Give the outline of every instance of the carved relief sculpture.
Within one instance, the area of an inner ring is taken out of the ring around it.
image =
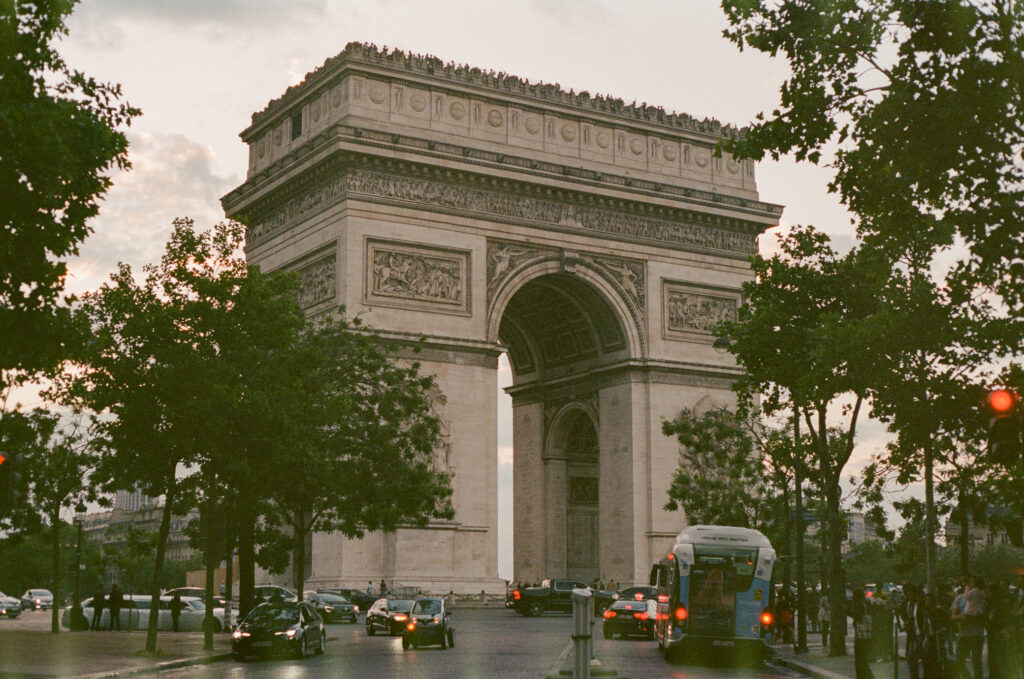
[[[451,429],[451,421],[446,414],[447,397],[435,383],[427,393],[428,408],[433,416],[437,418],[439,425],[438,443],[432,451],[431,466],[434,471],[454,476],[454,470],[451,465],[452,440]]]
[[[369,240],[367,244],[367,279],[366,304],[411,302],[424,308],[434,308],[468,312],[468,300],[466,287],[468,263],[468,252],[443,250],[408,244]]]
[[[503,241],[487,240],[487,294],[489,303],[493,298],[494,294],[507,277],[522,264],[555,252],[554,248],[542,248]]]
[[[711,333],[716,325],[723,321],[736,321],[738,306],[738,298],[734,296],[716,295],[688,290],[668,288],[666,302],[666,327],[668,331],[687,332]]]
[[[297,269],[300,282],[298,300],[301,306],[305,308],[334,299],[336,292],[336,257],[333,253],[326,257]]]

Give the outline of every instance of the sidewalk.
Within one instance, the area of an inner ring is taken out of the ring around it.
[[[774,645],[775,655],[774,662],[817,679],[853,679],[855,675],[852,637],[848,637],[846,646],[847,656],[829,657],[821,644],[820,634],[808,634],[808,652],[799,654],[795,653],[792,645],[778,644]],[[871,662],[871,669],[876,679],[890,679],[894,673],[893,660]],[[909,668],[905,659],[901,656],[898,662],[898,675],[900,679],[909,679]]]
[[[126,676],[175,667],[212,662],[228,657],[231,639],[226,633],[214,636],[214,651],[203,651],[203,633],[160,633],[156,641],[161,654],[153,657],[139,653],[145,646],[145,632],[96,632],[92,631],[51,633],[43,630],[0,629],[0,679],[43,679],[51,677],[88,677],[95,679],[103,677]]]

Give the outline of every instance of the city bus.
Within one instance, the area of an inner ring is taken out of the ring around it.
[[[656,632],[659,649],[670,660],[685,660],[703,657],[712,660],[761,662],[770,651],[761,634],[769,630],[772,623],[771,604],[772,594],[771,577],[776,555],[768,539],[757,530],[726,526],[697,525],[689,527],[680,532],[670,552],[652,567],[650,584],[658,589]]]

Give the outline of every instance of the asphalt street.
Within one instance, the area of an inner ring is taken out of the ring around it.
[[[327,676],[339,678],[437,678],[442,677],[536,679],[568,665],[572,618],[567,615],[549,614],[539,618],[523,618],[508,610],[467,609],[455,611],[456,647],[448,650],[432,647],[403,651],[400,637],[367,636],[362,623],[330,625],[327,654],[299,660],[288,658],[252,659],[241,662],[230,660],[209,665],[161,672],[160,679],[310,679]],[[673,677],[718,679],[776,677],[790,679],[800,676],[785,669],[766,666],[760,670],[669,665],[660,655],[654,642],[635,640],[606,640],[601,637],[601,622],[596,623],[595,653],[607,668],[617,670],[619,677],[637,679]]]

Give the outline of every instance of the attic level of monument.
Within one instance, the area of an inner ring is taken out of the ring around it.
[[[753,161],[716,153],[715,142],[738,132],[713,121],[699,122],[687,116],[665,114],[661,109],[620,106],[615,100],[565,92],[552,86],[532,85],[512,76],[480,75],[479,70],[450,67],[431,59],[384,53],[353,44],[266,108],[241,135],[250,148],[246,191],[323,151],[325,145],[361,146],[364,150],[387,149],[379,155],[412,154],[449,167],[478,168],[481,172],[513,174],[552,184],[569,182],[613,192],[745,213],[764,227],[776,222],[781,208],[757,200]]]

